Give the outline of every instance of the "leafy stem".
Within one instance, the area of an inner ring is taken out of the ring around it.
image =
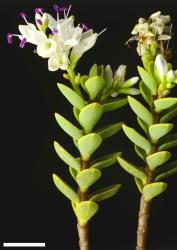
[[[79,238],[79,242],[80,250],[88,250],[90,249],[89,242],[89,226],[88,221],[86,225],[80,225],[79,220],[78,222],[78,226],[77,224]],[[79,199],[80,197],[80,202],[87,201],[88,199],[89,194],[87,190],[86,192],[81,191],[80,186],[78,189]],[[81,171],[84,170],[88,169],[89,165],[89,161],[86,161],[82,159],[82,156],[80,161],[81,165]]]
[[[69,67],[68,68],[67,70],[70,82],[71,83],[74,90],[82,97],[83,97],[83,96],[80,89],[78,83],[77,85],[75,81],[76,75],[75,70],[73,68]]]
[[[146,245],[148,233],[148,227],[150,215],[151,201],[146,201],[143,194],[142,194],[140,202],[140,206],[138,218],[137,237],[137,241],[136,250],[144,250],[146,249]],[[147,164],[145,168],[145,170],[147,174],[147,182],[145,185],[153,183],[155,179],[155,172],[150,170],[148,164]],[[158,113],[156,113],[154,105],[153,105],[151,109],[151,111],[153,118],[153,124],[158,124],[160,120]],[[158,150],[157,143],[155,143],[151,142],[152,148],[150,154],[150,155],[156,153]],[[154,101],[158,98],[156,97],[155,96]]]

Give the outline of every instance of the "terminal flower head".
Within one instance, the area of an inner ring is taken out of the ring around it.
[[[161,11],[159,11],[154,13],[147,19],[143,18],[139,18],[138,22],[133,29],[131,33],[134,36],[130,38],[127,42],[128,43],[135,40],[138,42],[137,51],[140,56],[142,56],[146,53],[149,46],[155,42],[157,43],[159,50],[159,52],[163,53],[164,51],[163,45],[168,41],[171,39],[171,29],[172,27],[170,23],[171,19],[169,15],[163,15],[162,16]]]
[[[48,13],[46,13],[41,7],[35,8],[35,24],[31,23],[27,21],[27,15],[23,12],[20,13],[20,16],[25,20],[25,24],[18,26],[20,34],[15,34],[7,33],[7,40],[9,44],[13,44],[13,37],[18,37],[20,41],[19,47],[24,48],[26,43],[30,43],[36,46],[35,50],[37,54],[43,58],[48,58],[48,67],[50,71],[55,71],[59,69],[66,70],[70,67],[74,68],[82,55],[88,50],[93,47],[96,42],[97,38],[104,30],[98,34],[88,27],[88,25],[84,23],[75,26],[74,21],[74,16],[70,15],[71,6],[67,7],[62,7],[56,4],[55,3],[54,8],[56,15],[56,19]]]

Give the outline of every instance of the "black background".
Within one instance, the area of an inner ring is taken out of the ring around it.
[[[48,72],[47,61],[32,53],[34,47],[28,44],[25,49],[18,48],[18,41],[14,41],[13,46],[7,46],[6,41],[6,32],[18,33],[18,24],[23,22],[19,16],[20,11],[27,12],[29,22],[34,18],[33,11],[35,7],[43,7],[50,13],[55,14],[52,7],[55,2],[46,0],[24,1],[0,1],[0,25],[1,33],[0,37],[1,57],[1,93],[5,115],[0,118],[5,122],[8,112],[8,118],[5,124],[7,129],[5,149],[8,154],[2,167],[2,181],[3,199],[1,205],[2,210],[1,229],[1,241],[12,242],[37,242],[46,241],[49,250],[69,250],[78,249],[77,242],[76,220],[73,214],[70,204],[66,198],[57,191],[52,182],[51,176],[53,172],[57,173],[70,183],[74,185],[66,166],[57,156],[53,148],[53,139],[58,140],[73,154],[78,154],[71,140],[58,126],[54,118],[54,111],[62,114],[67,118],[74,122],[71,107],[57,89],[56,82],[68,83],[62,77],[62,71],[54,72]],[[97,40],[96,46],[83,56],[77,68],[82,74],[87,73],[92,63],[105,64],[111,64],[113,69],[122,64],[128,64],[127,76],[137,76],[136,66],[141,63],[137,55],[134,43],[129,50],[124,44],[130,36],[131,31],[140,16],[147,17],[155,11],[162,10],[163,14],[170,14],[172,18],[174,37],[170,44],[173,49],[173,66],[177,69],[177,4],[176,0],[162,1],[138,1],[119,1],[113,0],[105,1],[91,0],[87,1],[81,0],[67,1],[61,0],[58,4],[65,5],[72,3],[72,12],[76,17],[76,22],[86,22],[98,32],[107,26],[108,30]],[[100,210],[91,222],[91,250],[130,250],[134,249],[136,235],[137,217],[140,196],[131,176],[125,173],[117,164],[104,171],[102,180],[94,185],[92,189],[115,183],[122,183],[123,187],[117,196],[100,204]],[[148,250],[177,250],[177,202],[176,198],[177,184],[177,176],[172,176],[167,180],[169,187],[166,192],[154,200],[151,213],[150,230]],[[106,140],[95,156],[118,151],[123,151],[125,155],[135,163],[141,164],[134,152],[132,146],[122,132],[111,138]],[[128,106],[108,114],[102,119],[101,124],[106,124],[126,120],[129,125],[138,128],[135,122],[135,116]],[[174,96],[177,92],[173,91]]]

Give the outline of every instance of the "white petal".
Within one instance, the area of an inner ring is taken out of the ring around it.
[[[67,20],[63,22],[60,26],[59,31],[60,38],[65,46],[71,47],[76,46],[79,42],[81,38],[82,33],[82,29],[79,27],[74,28],[71,21],[73,20],[71,19],[72,20]]]
[[[76,46],[80,41],[82,34],[82,29],[79,27],[77,27],[74,32],[71,38],[65,41],[64,40],[64,45],[71,47],[69,48]]]
[[[171,36],[167,35],[159,35],[158,38],[158,40],[170,40],[171,38]]]
[[[161,15],[160,17],[164,23],[165,24],[169,23],[171,20],[171,16],[169,15]]]
[[[19,25],[19,29],[23,37],[27,39],[27,42],[37,45],[38,45],[45,42],[47,39],[46,35],[42,32],[36,29],[37,28],[33,25]]]
[[[82,34],[81,40],[85,40],[84,39],[91,36],[92,34],[93,36],[93,31],[94,30],[90,29],[89,30],[83,33]]]
[[[62,55],[56,54],[58,53],[53,53],[49,59],[48,62],[48,67],[50,71],[57,71],[59,68],[63,70],[67,70],[67,69],[69,65],[68,53],[64,53],[66,52],[62,53]]]
[[[160,78],[163,79],[164,77],[168,72],[168,65],[162,54],[158,54],[155,60],[155,65],[158,71]]]
[[[49,59],[48,62],[48,67],[49,71],[57,71],[60,67],[59,61],[57,57],[56,57],[54,53]]]
[[[41,44],[37,46],[37,54],[42,57],[44,58],[48,58],[53,54],[57,47],[57,46],[56,42],[52,39],[48,39],[46,42]]]
[[[97,39],[98,35],[97,33],[92,34],[94,35],[89,36],[82,40],[81,40],[79,44],[72,49],[71,55],[75,55],[79,58],[88,50],[93,47]]]
[[[159,17],[161,15],[161,11],[158,11],[154,13],[150,16],[151,19],[155,19]]]
[[[60,69],[65,70],[67,70],[69,65],[68,53],[64,53],[62,57],[62,60],[60,60]]]
[[[48,20],[48,27],[52,30],[55,28],[57,28],[57,21],[54,19],[56,18],[54,18],[49,14],[47,12]]]

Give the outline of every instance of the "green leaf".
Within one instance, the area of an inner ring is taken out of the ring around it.
[[[173,134],[168,135],[160,140],[159,142],[160,146],[159,145],[158,151],[169,149],[177,146],[177,133],[173,133]]]
[[[100,119],[103,113],[103,109],[101,105],[97,103],[92,103],[84,107],[81,111],[79,115],[79,119],[80,123],[84,129],[86,133],[90,133],[91,132],[93,128]]]
[[[172,97],[168,97],[166,98],[162,98],[154,101],[154,104],[157,112],[160,112],[165,109],[169,108],[174,105],[177,104],[177,98]]]
[[[56,186],[60,191],[61,192],[69,199],[76,204],[79,203],[79,198],[77,193],[65,182],[58,176],[55,174],[53,174],[53,180]]]
[[[138,66],[138,70],[141,77],[146,86],[151,90],[152,95],[156,95],[157,89],[157,85],[156,81],[147,71],[142,68],[143,67]]]
[[[140,84],[140,91],[144,99],[150,106],[151,108],[153,100],[151,92],[149,88],[145,85],[143,81],[141,81]]]
[[[143,130],[146,134],[147,136],[149,134],[147,125],[141,118],[137,116],[137,119],[138,123]]]
[[[177,173],[177,160],[172,162],[171,162],[164,165],[157,170],[157,176],[155,180],[156,181],[160,181],[158,180],[164,179],[176,173]]]
[[[90,96],[90,99],[93,100],[95,99],[98,94],[103,88],[105,85],[105,81],[102,77],[98,76],[95,76],[90,78],[85,82],[85,86]]]
[[[74,180],[76,181],[76,176],[78,172],[73,168],[70,166],[69,169],[69,171]]]
[[[162,152],[158,152],[150,155],[146,157],[146,160],[148,164],[150,170],[153,171],[159,166],[160,166],[165,163],[170,159],[171,155],[171,153],[167,151],[160,151]]]
[[[143,184],[141,180],[142,179],[140,179],[136,177],[134,177],[135,182],[141,194],[143,191]]]
[[[134,98],[130,96],[128,96],[128,100],[129,104],[130,105],[132,109],[138,117],[140,117],[146,124],[150,126],[151,124],[152,126],[153,121],[153,117],[150,111],[145,107],[138,101]]]
[[[121,188],[121,184],[115,184],[104,188],[102,188],[96,191],[89,196],[89,198],[91,201],[98,202],[102,201],[106,199],[108,199],[115,195],[120,189]]]
[[[98,210],[99,207],[95,202],[91,201],[84,201],[82,202],[76,206],[75,211],[77,217],[79,221],[79,223],[81,226],[85,226],[90,219],[95,215]]]
[[[80,110],[75,107],[73,107],[73,112],[75,117],[78,122],[79,122],[79,118]]]
[[[77,182],[82,192],[86,192],[88,188],[98,180],[101,176],[101,171],[97,169],[91,168],[93,169],[86,169],[79,172],[76,177]]]
[[[72,105],[80,110],[83,108],[84,108],[85,104],[85,102],[83,98],[78,94],[70,88],[62,84],[58,84],[57,83],[58,87],[62,93]]]
[[[147,176],[145,172],[141,169],[127,161],[119,156],[118,158],[117,156],[117,159],[121,167],[126,171],[132,175],[142,180],[144,182],[142,183],[146,183],[147,180]]]
[[[163,192],[167,189],[167,183],[161,182],[156,182],[158,183],[147,184],[143,189],[143,194],[144,198],[147,202],[151,200],[155,197],[162,193]]]
[[[152,61],[148,63],[148,70],[147,68],[148,73],[152,75],[153,77],[154,73],[155,63]],[[155,51],[155,57],[156,55],[157,51],[156,53]]]
[[[129,88],[133,86],[138,82],[139,78],[140,77],[133,77],[129,79],[122,84],[122,87],[125,88]]]
[[[77,139],[77,140],[81,138],[83,134],[84,133],[70,122],[60,115],[56,113],[55,112],[55,117],[58,123],[63,130],[69,135],[75,139]]]
[[[146,152],[141,148],[136,145],[134,145],[134,147],[135,151],[140,158],[144,161],[147,161],[145,160],[146,158]]]
[[[130,88],[126,88],[122,87],[121,89],[120,87],[119,94],[135,95],[139,95],[140,93],[139,89],[133,88],[134,87]]]
[[[168,133],[173,129],[173,124],[169,123],[163,123],[165,124],[160,123],[162,124],[155,124],[150,126],[149,128],[149,132],[150,136],[153,141],[153,142],[157,142],[160,138],[164,136]]]
[[[88,160],[91,156],[101,144],[102,143],[102,139],[99,135],[94,133],[90,133],[90,134],[84,136],[80,139],[78,141],[78,147],[81,154],[83,158],[83,160]]]
[[[89,77],[86,75],[85,75],[81,77],[81,85],[84,91],[89,95],[89,94],[85,86],[85,82],[87,81]]]
[[[58,155],[65,163],[78,171],[80,170],[80,162],[64,149],[59,143],[55,141],[54,143],[54,147],[56,152]]]
[[[118,132],[119,132],[122,127],[122,124],[124,123],[120,122],[118,123],[112,124],[98,130],[95,132],[98,134],[103,138],[101,139],[105,139],[108,138],[112,136]]]
[[[127,98],[117,98],[116,100],[108,102],[102,105],[104,113],[105,112],[107,112],[115,110],[126,105],[128,101],[127,102]]]
[[[117,153],[109,154],[108,155],[98,158],[90,163],[90,167],[92,168],[103,169],[113,165],[116,161],[117,163],[117,157],[121,155],[121,152],[115,152]]]
[[[169,111],[163,116],[162,117],[160,120],[161,124],[162,123],[168,122],[168,121],[173,119],[173,118],[177,116],[177,106],[174,107],[174,108]]]
[[[124,131],[127,136],[133,143],[146,151],[146,154],[149,154],[151,150],[151,143],[145,138],[133,129],[125,125],[122,126]]]
[[[98,72],[98,68],[97,64],[94,64],[91,68],[89,72],[89,78],[92,77],[97,76]]]

